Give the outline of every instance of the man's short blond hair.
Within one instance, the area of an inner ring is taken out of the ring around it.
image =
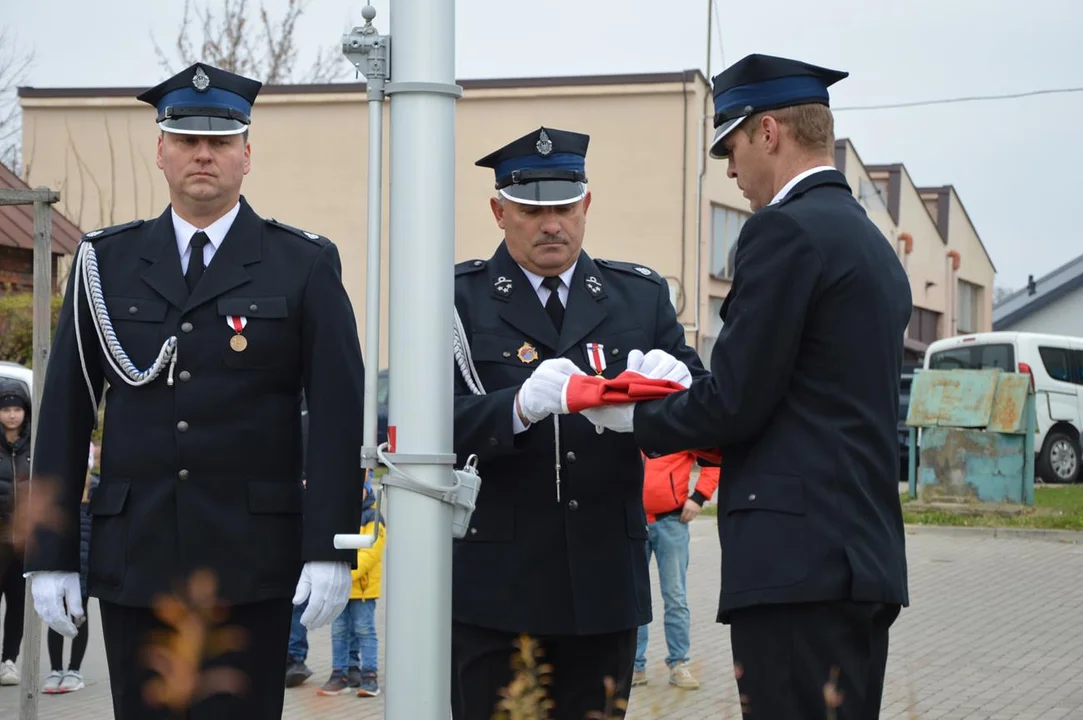
[[[816,153],[832,153],[834,146],[834,138],[833,115],[827,106],[816,103],[810,103],[754,113],[740,125],[750,140],[765,116],[770,115],[781,125],[787,128],[799,146],[808,151]]]

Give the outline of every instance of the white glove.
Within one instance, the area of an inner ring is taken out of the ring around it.
[[[76,572],[48,571],[35,571],[30,574],[31,589],[35,610],[48,627],[67,638],[74,638],[78,632],[77,623],[81,624],[84,614],[81,595],[80,574]]]
[[[581,410],[580,414],[595,425],[597,432],[601,433],[604,429],[624,433],[633,431],[633,420],[636,403],[623,403],[614,405],[605,405]]]
[[[633,370],[651,379],[663,379],[679,383],[686,388],[691,385],[692,377],[688,367],[682,362],[663,350],[653,348],[644,357],[640,350],[630,350],[627,361],[629,370]]]
[[[352,579],[350,569],[347,563],[335,561],[312,561],[304,564],[293,600],[293,605],[300,605],[307,599],[309,604],[299,620],[309,631],[323,626],[334,620],[344,609],[348,603],[352,585]]]
[[[568,358],[555,358],[543,361],[524,383],[518,394],[519,409],[530,423],[536,423],[551,414],[563,414],[567,412],[564,403],[564,389],[571,375],[586,375]]]

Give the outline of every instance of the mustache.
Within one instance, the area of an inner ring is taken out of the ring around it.
[[[552,234],[546,233],[532,240],[532,246],[535,246],[547,244],[562,244],[566,245],[570,243],[570,239],[561,234]]]

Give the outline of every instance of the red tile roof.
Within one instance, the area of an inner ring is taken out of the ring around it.
[[[8,205],[0,207],[0,245],[32,250],[34,226],[33,205]],[[54,208],[52,212],[51,234],[52,238],[52,252],[58,254],[72,254],[83,234],[81,230]],[[27,185],[4,165],[0,162],[0,188],[21,189],[29,189]]]

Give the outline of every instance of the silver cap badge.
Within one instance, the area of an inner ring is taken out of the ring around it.
[[[540,134],[539,139],[536,143],[536,148],[539,154],[546,156],[552,151],[552,143],[544,128]]]
[[[202,68],[203,67],[198,67],[192,79],[192,84],[198,92],[203,92],[210,86],[210,80]]]

